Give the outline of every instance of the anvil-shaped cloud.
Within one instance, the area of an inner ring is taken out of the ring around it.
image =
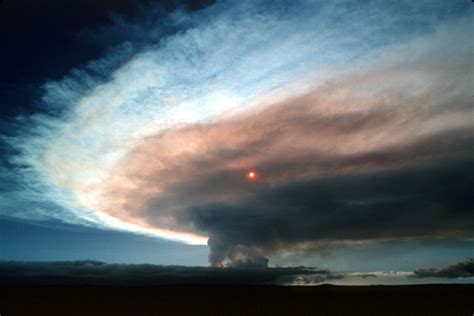
[[[133,231],[193,243],[208,243],[211,249],[210,263],[217,266],[267,265],[265,255],[285,248],[307,248],[322,242],[408,238],[471,238],[473,230],[472,175],[473,139],[471,86],[473,70],[473,46],[470,36],[472,14],[458,14],[459,2],[447,7],[434,4],[382,6],[378,3],[363,4],[303,2],[289,4],[279,2],[275,5],[221,2],[194,14],[175,12],[167,22],[185,29],[140,50],[130,60],[111,72],[105,83],[83,73],[83,78],[49,84],[44,101],[51,108],[65,103],[70,107],[58,116],[34,116],[28,132],[10,141],[22,152],[15,162],[29,167],[22,175],[34,193],[55,201],[68,210],[47,215],[71,221]],[[87,66],[105,72],[114,56]],[[244,175],[251,169],[257,170],[258,179],[249,183]]]
[[[472,230],[472,205],[468,190],[473,176],[466,172],[472,168],[473,148],[472,108],[469,103],[469,50],[458,49],[451,64],[443,65],[442,55],[424,54],[407,62],[408,56],[399,51],[399,60],[384,56],[371,62],[378,66],[333,78],[304,95],[286,98],[282,101],[252,109],[231,117],[204,124],[195,124],[167,130],[142,142],[112,172],[113,176],[99,187],[107,203],[94,207],[129,222],[137,220],[175,230],[191,231],[210,236],[211,262],[220,266],[248,260],[267,248],[282,247],[324,240],[429,237],[443,236],[469,237]],[[450,33],[435,35],[427,52],[438,52],[437,45],[445,46]],[[249,184],[244,173],[253,168],[258,171],[259,179]]]

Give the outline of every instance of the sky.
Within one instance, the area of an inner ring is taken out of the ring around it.
[[[398,282],[400,275],[410,284],[428,277],[444,278],[449,274],[437,273],[469,262],[474,253],[474,210],[472,190],[474,182],[473,84],[474,80],[473,7],[470,1],[158,1],[86,1],[66,6],[60,1],[4,1],[0,5],[1,53],[0,100],[0,261],[40,261],[93,260],[85,264],[146,264],[248,268],[307,266],[342,273],[363,282]],[[291,280],[298,283],[353,282],[332,276]],[[447,282],[472,282],[472,271],[455,278],[449,277]],[[365,277],[370,272],[378,281]]]

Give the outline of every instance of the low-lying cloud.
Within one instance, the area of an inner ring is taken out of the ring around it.
[[[414,271],[413,277],[418,278],[474,278],[474,259],[468,257],[464,262],[460,262],[443,268],[435,268],[421,269]]]
[[[425,283],[427,278],[432,282],[439,282],[444,283],[453,279],[461,280],[474,278],[474,259],[467,260],[442,268],[427,268],[414,271],[336,272],[328,270],[302,266],[294,267],[277,267],[265,268],[254,266],[221,268],[219,267],[165,266],[149,264],[112,264],[91,260],[39,262],[0,261],[0,285],[99,285],[122,286],[141,286],[211,284],[222,285],[317,285],[326,283],[341,284],[391,284],[408,284]]]
[[[266,284],[270,285],[285,284],[293,284],[296,279],[304,275],[317,275],[320,280],[324,280],[331,274],[329,271],[303,267],[273,268],[237,268],[227,269],[207,267],[163,266],[148,264],[111,264],[90,260],[80,261],[48,262],[22,262],[8,261],[0,262],[0,285],[32,284],[99,285],[129,285],[133,286],[179,284]]]

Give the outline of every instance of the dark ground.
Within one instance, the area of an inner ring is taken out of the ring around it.
[[[204,286],[199,285],[187,286],[114,287],[109,286],[13,286],[0,288],[0,316],[30,315],[205,315],[381,315],[474,315],[474,285],[426,285],[404,286],[333,286],[329,285],[301,287],[265,286]]]

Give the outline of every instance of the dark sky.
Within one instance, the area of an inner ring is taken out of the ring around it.
[[[78,67],[90,60],[99,58],[108,50],[126,41],[141,42],[136,37],[126,33],[110,32],[117,18],[135,22],[143,11],[151,10],[149,5],[153,4],[153,16],[156,22],[178,7],[193,11],[208,5],[212,1],[189,1],[113,0],[98,1],[88,0],[75,1],[47,0],[2,0],[1,5],[0,18],[2,68],[0,74],[0,101],[2,118],[20,114],[28,114],[40,110],[34,104],[42,94],[41,88],[45,81],[58,80],[69,73],[72,68]]]
[[[70,73],[71,69],[78,67],[91,60],[99,58],[109,50],[127,41],[132,43],[138,47],[146,41],[126,32],[119,33],[114,31],[117,19],[129,21],[133,24],[153,4],[153,18],[159,21],[161,17],[178,8],[188,11],[196,10],[207,5],[212,1],[177,1],[123,0],[98,1],[90,0],[73,1],[49,0],[1,0],[0,5],[0,56],[1,60],[0,75],[0,132],[4,135],[14,135],[20,125],[15,121],[16,117],[41,113],[45,110],[38,104],[44,91],[43,86],[45,82],[59,80]],[[1,240],[0,259],[19,260],[74,260],[89,258],[111,262],[150,262],[162,264],[172,264],[176,262],[188,265],[207,265],[208,248],[204,246],[191,246],[140,236],[66,224],[53,220],[29,223],[23,219],[19,221],[8,217],[0,217],[0,234]],[[2,167],[11,169],[10,158],[13,150],[2,142],[0,148]],[[8,191],[19,185],[14,179],[2,179],[1,188]]]

